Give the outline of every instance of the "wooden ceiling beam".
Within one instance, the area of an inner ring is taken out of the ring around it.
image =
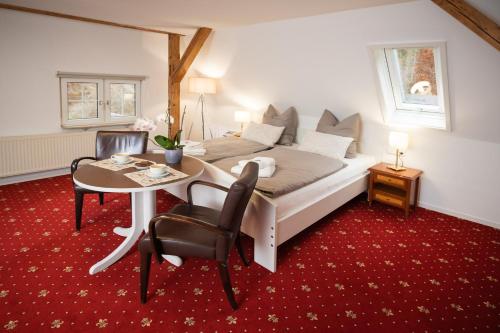
[[[148,32],[171,35],[181,35],[179,34],[170,32],[156,29],[152,29],[139,26],[132,25],[119,23],[108,21],[95,19],[86,17],[72,15],[56,12],[26,7],[1,3],[0,4],[0,8],[3,9],[13,10],[35,14],[43,15],[61,18],[103,25],[114,26],[114,27],[137,30],[141,31]]]
[[[170,113],[174,120],[169,136],[173,136],[179,130],[180,124],[180,83],[184,77],[212,30],[206,27],[199,28],[192,39],[181,59],[180,56],[180,40],[181,34],[173,33],[161,30],[152,29],[125,24],[66,14],[51,11],[0,3],[0,9],[5,9],[18,11],[55,17],[91,23],[156,33],[165,34],[169,36],[168,58],[169,64],[168,93],[168,106]]]
[[[500,51],[500,29],[499,25],[463,0],[432,0],[435,4],[450,14],[480,37],[499,51]]]
[[[179,65],[180,61],[180,36],[176,35],[169,35],[168,56],[169,75],[168,82],[168,106],[170,113],[174,120],[173,124],[171,124],[169,136],[172,137],[175,135],[180,128],[180,81],[174,81],[174,74]],[[170,121],[169,119],[166,121]]]
[[[211,28],[203,27],[198,29],[184,53],[176,70],[173,77],[174,81],[180,82],[184,77],[192,63],[196,57],[204,43],[210,34],[212,30]]]
[[[204,27],[198,29],[190,42],[181,59],[180,54],[180,36],[169,36],[169,67],[168,90],[168,105],[170,113],[174,121],[171,127],[171,132],[169,136],[174,136],[180,128],[180,83],[184,77],[192,63],[198,54],[201,48],[212,30],[212,29]]]

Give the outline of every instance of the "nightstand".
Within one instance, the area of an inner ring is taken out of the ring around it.
[[[399,208],[404,209],[407,218],[410,210],[410,205],[413,197],[413,206],[414,210],[418,206],[418,202],[420,182],[420,177],[423,172],[417,169],[408,168],[402,171],[396,171],[389,169],[385,163],[380,163],[368,169],[370,172],[368,194],[368,201],[370,205],[373,200],[381,202]],[[413,196],[412,195],[413,188]]]

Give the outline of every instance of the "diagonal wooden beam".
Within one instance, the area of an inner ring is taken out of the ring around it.
[[[72,15],[56,12],[14,5],[0,3],[0,8],[5,9],[18,11],[61,18],[97,24],[112,26],[122,28],[137,30],[162,34],[175,35],[179,35],[177,34],[161,30],[147,28],[143,27],[120,23],[102,20],[86,17]]]
[[[499,25],[463,0],[431,0],[437,5],[454,17],[488,43],[500,51],[500,29]]]
[[[187,48],[182,57],[180,57],[180,35],[169,35],[169,67],[168,90],[168,104],[171,116],[173,117],[174,121],[171,127],[171,132],[169,136],[174,136],[180,128],[180,83],[192,63],[212,30],[212,29],[204,27],[198,29]]]
[[[184,53],[180,61],[180,63],[173,76],[174,81],[179,82],[183,79],[189,68],[199,52],[204,43],[213,29],[203,27],[198,29]]]

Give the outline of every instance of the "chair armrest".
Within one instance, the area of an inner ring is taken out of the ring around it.
[[[200,219],[195,218],[188,216],[170,213],[165,213],[167,214],[162,214],[151,219],[149,225],[149,229],[152,235],[155,234],[156,237],[156,225],[157,223],[165,220],[172,221],[195,224],[208,230],[230,238],[234,236],[234,232],[230,230],[214,225]]]
[[[76,159],[72,161],[71,166],[71,174],[73,175],[76,170],[77,170],[79,163],[83,160],[88,159],[96,161],[97,159],[94,157],[83,157]]]
[[[192,186],[196,185],[200,185],[214,188],[223,191],[227,192],[230,190],[226,187],[213,183],[205,181],[199,180],[197,180],[190,183],[187,188],[187,194],[189,206],[193,204],[192,197],[192,189],[191,191]]]

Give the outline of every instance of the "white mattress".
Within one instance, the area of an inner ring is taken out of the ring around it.
[[[367,175],[367,169],[377,163],[376,159],[372,156],[358,153],[355,159],[341,159],[347,166],[333,174],[320,180],[294,191],[271,200],[277,205],[277,220],[292,213],[297,210],[300,210],[310,202],[314,202],[338,188],[363,175]]]

